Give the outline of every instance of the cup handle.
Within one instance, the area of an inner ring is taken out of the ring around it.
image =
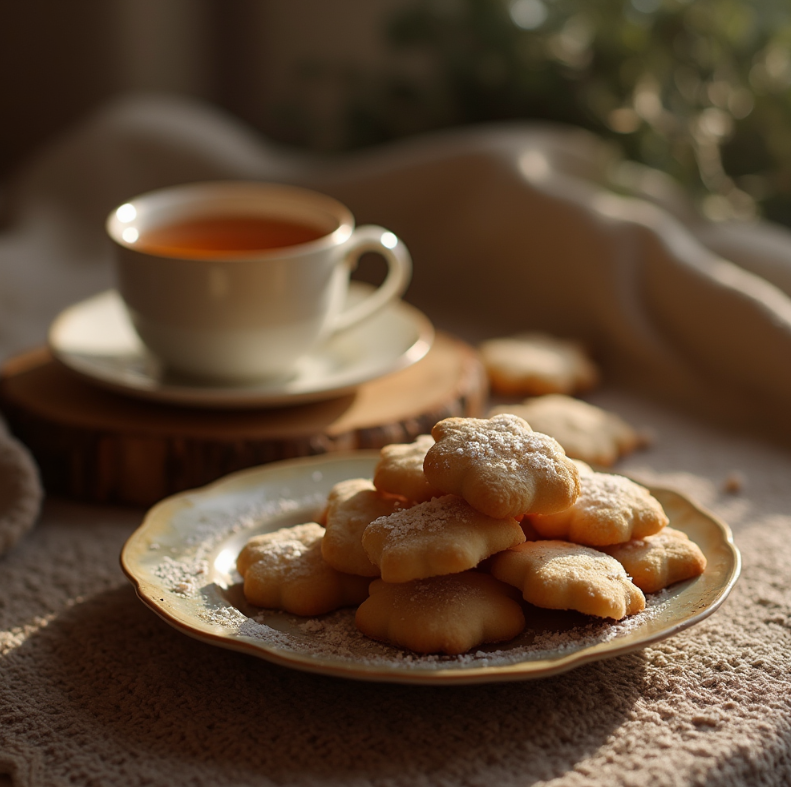
[[[371,316],[389,302],[403,294],[411,280],[412,266],[411,257],[403,242],[390,231],[375,225],[366,225],[356,228],[343,255],[343,262],[352,269],[364,253],[373,252],[380,254],[388,264],[388,273],[381,285],[366,298],[337,316],[330,329],[333,333],[347,329]]]

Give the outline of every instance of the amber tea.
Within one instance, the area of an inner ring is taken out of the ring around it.
[[[194,217],[146,229],[141,233],[135,247],[146,252],[173,257],[204,258],[227,254],[236,254],[295,246],[319,239],[327,234],[326,230],[307,224],[278,217],[270,217],[262,215],[231,216]]]

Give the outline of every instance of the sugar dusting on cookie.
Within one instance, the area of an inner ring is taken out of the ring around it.
[[[622,476],[610,474],[592,473],[580,473],[582,493],[576,504],[578,507],[593,509],[614,508],[633,490],[633,482]]]
[[[286,539],[270,542],[266,554],[262,555],[256,562],[261,564],[261,570],[277,574],[284,581],[291,581],[303,577],[307,577],[314,573],[317,566],[322,566],[323,562],[320,551],[320,545],[317,541],[307,544],[298,539]]]
[[[374,520],[367,526],[373,530],[384,530],[392,540],[397,541],[409,539],[420,533],[441,532],[453,524],[469,522],[474,512],[465,501],[448,495],[434,499]]]
[[[517,472],[521,471],[528,461],[532,469],[544,472],[558,472],[558,465],[549,454],[556,445],[554,439],[542,433],[532,431],[525,421],[515,416],[503,415],[492,419],[465,419],[465,431],[462,437],[463,443],[455,447],[455,453],[484,463],[490,466]]]
[[[568,508],[579,494],[578,471],[559,443],[547,435],[533,431],[525,421],[517,416],[502,413],[490,419],[461,418],[453,417],[438,422],[431,431],[436,443],[428,450],[424,463],[424,474],[437,489],[462,496],[477,510],[496,518],[534,513],[550,513]]]

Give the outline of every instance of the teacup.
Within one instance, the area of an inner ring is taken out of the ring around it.
[[[284,377],[293,374],[299,362],[335,332],[350,328],[372,316],[403,293],[411,278],[411,258],[405,246],[392,232],[373,224],[355,228],[352,212],[337,200],[314,191],[284,185],[250,182],[205,182],[166,188],[135,197],[114,210],[107,219],[106,230],[115,244],[118,287],[134,327],[145,346],[169,368],[189,376],[230,383]],[[381,285],[355,306],[345,309],[350,274],[362,254],[373,251],[385,258],[389,270]]]

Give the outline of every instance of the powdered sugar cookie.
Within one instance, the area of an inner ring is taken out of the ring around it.
[[[358,629],[368,637],[420,653],[460,654],[484,643],[510,640],[521,633],[525,625],[524,613],[513,589],[486,574],[470,571],[463,573],[391,585],[381,580],[373,580],[369,598],[358,608],[355,619]]]
[[[385,446],[381,449],[379,461],[375,469],[373,483],[379,491],[400,495],[416,502],[422,502],[444,494],[429,483],[423,470],[423,464],[427,451],[434,443],[434,439],[429,435],[421,435],[411,444],[394,444]]]
[[[375,520],[366,528],[362,538],[363,548],[372,562],[379,567],[383,581],[391,583],[400,583],[423,578],[460,572],[474,567],[482,560],[492,554],[524,541],[524,535],[518,522],[514,518],[494,519],[474,509],[464,500],[452,495],[446,495]]]
[[[322,556],[329,565],[341,572],[369,577],[379,576],[379,570],[368,558],[362,546],[362,535],[366,527],[375,519],[395,512],[410,504],[401,498],[381,493],[375,489],[371,481],[367,479],[351,479],[336,484],[329,493],[324,518],[326,530],[321,546]]]
[[[492,339],[480,344],[479,351],[491,383],[492,390],[500,394],[521,396],[560,393],[570,394],[590,389],[598,383],[599,371],[580,343],[555,337],[541,333],[526,333],[508,337]]]
[[[244,595],[248,602],[257,606],[281,610],[303,616],[319,615],[346,606],[356,606],[367,597],[370,579],[338,572],[324,561],[321,554],[321,543],[325,530],[316,523],[307,523],[254,537],[242,550],[237,560],[237,569],[244,579]]]
[[[490,416],[503,413],[512,413],[524,419],[536,431],[550,435],[560,443],[568,457],[610,467],[618,459],[644,443],[644,439],[634,428],[618,415],[578,399],[562,394],[550,394],[525,400],[522,404],[501,405],[492,409]]]
[[[493,576],[520,589],[525,600],[541,608],[575,610],[585,614],[618,620],[645,609],[645,599],[642,592],[629,579],[622,565],[611,556],[590,548],[555,540],[524,543],[494,556],[489,567]]]
[[[669,527],[656,535],[601,549],[621,563],[635,585],[647,593],[655,592],[675,583],[702,574],[706,567],[707,561],[700,549],[685,533]]]
[[[243,578],[252,564],[265,558],[269,559],[273,551],[281,548],[285,551],[301,552],[319,542],[324,534],[324,529],[317,526],[317,523],[310,522],[255,536],[249,539],[237,557],[236,569]],[[299,542],[299,545],[287,546],[293,542]]]
[[[497,519],[520,516],[526,513],[553,513],[569,507],[579,495],[578,471],[572,460],[568,459],[559,443],[549,436],[536,432],[522,419],[513,415],[503,414],[490,419],[454,418],[443,419],[433,427],[432,434],[436,442],[428,451],[424,463],[424,471],[430,483],[445,492],[461,496],[479,511]]]
[[[576,463],[580,471],[580,495],[574,504],[564,511],[547,515],[531,515],[527,518],[537,532],[545,538],[560,538],[579,544],[597,547],[623,543],[634,538],[642,538],[657,533],[668,524],[668,518],[661,505],[646,488],[622,476],[597,472],[577,459]]]

